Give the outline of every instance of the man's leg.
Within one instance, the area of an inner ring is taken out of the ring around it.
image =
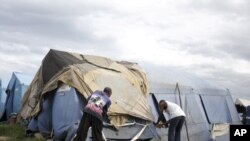
[[[75,141],[85,141],[87,137],[88,130],[91,125],[91,118],[89,114],[88,113],[84,113],[82,117],[77,131],[77,135]]]
[[[92,137],[93,141],[104,141],[103,137],[102,136],[102,131],[103,125],[102,121],[97,118],[93,116],[92,117]]]
[[[175,136],[175,141],[180,141],[181,135],[181,130],[185,120],[185,118],[186,117],[182,116],[177,118],[179,118],[178,126],[177,124]]]
[[[168,137],[168,141],[175,141],[175,137],[177,125],[178,125],[179,119],[180,118],[176,117],[172,119],[169,121],[170,127],[169,125]]]

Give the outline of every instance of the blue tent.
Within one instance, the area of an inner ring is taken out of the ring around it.
[[[5,108],[6,95],[5,90],[3,87],[2,89],[1,80],[0,78],[0,120],[4,114]]]
[[[5,108],[6,116],[1,118],[7,119],[13,113],[18,113],[20,109],[22,98],[26,90],[32,79],[29,75],[24,74],[17,72],[13,72],[13,73],[6,89],[6,93],[7,97],[5,103]]]
[[[73,88],[67,85],[62,85],[56,92],[53,96],[53,94],[47,94],[47,96],[45,96],[44,101],[42,105],[42,109],[43,109],[36,118],[33,118],[29,124],[28,129],[34,132],[38,131],[40,132],[45,136],[49,136],[53,129],[54,135],[54,139],[57,140],[62,140],[66,139],[67,140],[71,139],[74,134],[76,131],[78,126],[74,126],[79,123],[83,113],[82,110],[83,106],[83,99],[79,93]]]

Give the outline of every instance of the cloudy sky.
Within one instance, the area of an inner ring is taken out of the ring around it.
[[[30,74],[34,74],[40,65],[43,58],[51,48],[60,50],[78,52],[78,53],[87,54],[99,55],[119,60],[125,60],[137,62],[151,66],[155,71],[170,68],[175,68],[179,70],[194,74],[201,78],[215,83],[222,87],[230,89],[232,94],[250,98],[249,88],[250,82],[250,0],[177,0],[84,0],[74,0],[70,1],[66,0],[7,0],[0,0],[0,77],[3,81],[3,83],[7,83],[13,71],[24,72]]]

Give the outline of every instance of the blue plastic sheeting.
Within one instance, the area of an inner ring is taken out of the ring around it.
[[[32,119],[28,127],[29,130],[34,131],[38,131],[42,133],[43,134],[50,134],[52,130],[52,109],[53,95],[47,95],[44,99],[43,103],[42,104],[42,109],[38,116],[37,117]]]
[[[6,93],[7,95],[5,107],[6,109],[6,113],[7,119],[11,114],[12,113],[18,113],[20,109],[21,105],[21,101],[24,94],[27,89],[28,85],[30,84],[31,78],[30,76],[23,74],[14,72],[12,75],[12,76],[6,89]]]
[[[76,92],[74,88],[70,87],[69,91],[68,89],[64,90],[59,89],[55,95],[54,98],[53,106],[52,111],[52,122],[54,133],[54,139],[57,140],[62,140],[66,138],[68,130],[71,126],[77,123],[79,123],[83,113],[82,114],[83,106],[83,102],[80,97]]]
[[[67,86],[68,87],[64,87],[66,86],[59,88],[55,94],[50,93],[46,95],[42,104],[42,108],[38,116],[34,118],[33,118],[29,124],[28,129],[32,131],[38,131],[44,134],[50,134],[53,129],[54,135],[54,140],[63,140],[67,141],[71,139],[74,135],[78,129],[78,125],[82,116],[83,112],[82,113],[84,103],[82,99],[79,94],[78,94],[74,88]]]
[[[0,88],[0,119],[1,119],[5,111],[5,107],[6,95],[5,90]]]
[[[65,141],[72,141],[73,137],[76,135],[79,125],[79,123],[75,123],[77,124],[74,124],[68,128],[68,131]]]
[[[47,95],[47,96],[42,104],[42,110],[38,117],[37,118],[38,122],[37,125],[38,123],[38,128],[41,133],[43,133],[47,134],[51,133],[52,129],[52,107],[53,99],[53,95]]]
[[[250,125],[250,106],[247,106],[247,110],[246,108],[247,112],[246,110],[247,114],[246,112],[247,123],[245,124]]]

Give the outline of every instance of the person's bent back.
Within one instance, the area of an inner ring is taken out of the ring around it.
[[[103,91],[100,91],[98,90],[92,93],[87,100],[87,103],[83,111],[84,111],[84,113],[80,122],[80,124],[77,132],[76,141],[85,141],[87,137],[88,130],[91,125],[92,128],[92,140],[95,141],[103,141],[102,134],[102,129],[104,116],[107,116],[107,111],[111,104],[111,101],[109,97],[111,96],[112,92],[111,88],[107,87],[105,87]]]

